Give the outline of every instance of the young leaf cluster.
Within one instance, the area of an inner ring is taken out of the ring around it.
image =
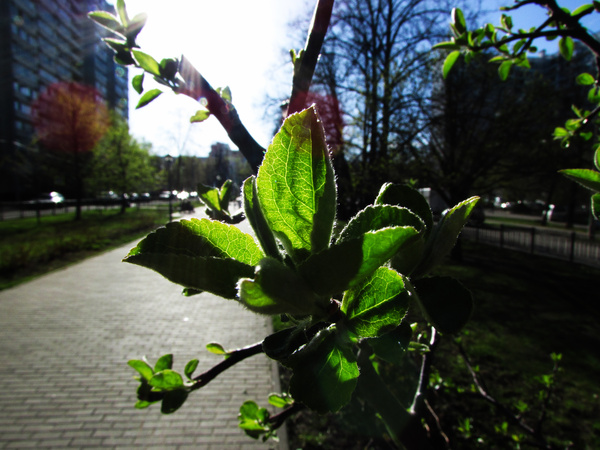
[[[220,188],[213,187],[202,184],[199,184],[198,189],[198,193],[199,199],[207,206],[206,213],[212,219],[232,224],[238,223],[242,221],[244,217],[243,212],[231,215],[228,209],[233,196],[232,184],[233,184],[231,180],[226,180]]]
[[[143,52],[136,42],[136,38],[143,28],[148,16],[144,13],[137,14],[133,19],[129,19],[124,0],[117,0],[116,4],[117,16],[105,11],[93,11],[88,14],[89,18],[110,32],[112,36],[102,39],[115,53],[115,62],[121,65],[137,67],[143,70],[142,74],[135,75],[132,79],[132,86],[141,97],[135,109],[145,106],[157,98],[163,93],[163,89],[155,88],[145,91],[144,82],[146,74],[150,75],[156,82],[176,92],[185,87],[185,79],[180,75],[181,61],[176,58],[165,58],[159,61],[147,53]],[[205,121],[211,114],[208,110],[202,109],[189,119],[191,123]],[[218,93],[226,104],[231,105],[231,93],[228,87],[216,89]]]
[[[359,346],[368,346],[376,356],[396,363],[409,347],[411,329],[404,319],[410,304],[418,305],[426,319],[442,333],[456,333],[466,322],[473,308],[470,293],[455,280],[443,277],[427,277],[428,273],[451,249],[479,198],[473,197],[451,208],[438,224],[434,224],[430,207],[418,191],[405,186],[384,184],[375,202],[351,219],[338,235],[334,236],[335,214],[337,203],[335,177],[321,122],[314,106],[288,117],[268,148],[257,175],[246,179],[242,188],[245,215],[253,229],[254,236],[242,232],[237,227],[214,220],[194,219],[171,223],[149,235],[130,252],[125,261],[150,268],[184,287],[187,294],[205,291],[236,301],[255,313],[282,316],[291,327],[265,337],[260,350],[292,370],[289,395],[298,403],[319,412],[337,411],[351,400],[361,372],[357,354]],[[252,402],[241,407],[240,425],[253,437],[271,433],[268,414]],[[205,192],[214,209],[222,208],[228,185],[219,189]],[[229,356],[223,363],[231,364],[240,355],[212,345],[212,349]],[[206,380],[198,376],[190,386],[177,384],[178,388],[195,389]],[[142,380],[142,388],[154,394],[152,382]]]

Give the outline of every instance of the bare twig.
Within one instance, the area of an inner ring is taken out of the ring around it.
[[[418,385],[414,395],[413,402],[410,408],[410,413],[415,414],[422,410],[422,403],[425,399],[426,393],[429,383],[429,379],[431,371],[433,355],[434,350],[438,341],[438,335],[434,327],[430,327],[431,336],[429,342],[429,352],[424,354],[422,359]]]
[[[441,425],[440,419],[431,406],[429,402],[425,398],[424,403],[430,415],[434,420],[438,433],[442,439],[445,444],[445,449],[450,449],[450,441],[448,437],[444,432]]]

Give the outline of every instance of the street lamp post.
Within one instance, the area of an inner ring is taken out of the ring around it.
[[[169,211],[169,222],[173,221],[172,220],[172,197],[171,174],[171,167],[174,159],[171,155],[167,154],[164,158],[164,162],[166,166],[167,170],[168,184],[168,189]]]

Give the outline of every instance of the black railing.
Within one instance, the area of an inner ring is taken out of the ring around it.
[[[502,225],[496,226],[487,225],[483,227],[466,227],[461,234],[465,239],[515,250],[524,251],[529,253],[559,258],[574,262],[595,266],[600,266],[600,242],[592,240],[585,234],[572,231],[549,230],[539,227],[522,227]]]

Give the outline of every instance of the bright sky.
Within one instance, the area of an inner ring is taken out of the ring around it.
[[[178,57],[183,53],[215,88],[229,86],[232,92],[233,101],[244,124],[259,143],[265,147],[269,144],[276,119],[265,114],[265,100],[269,92],[274,97],[288,96],[292,69],[289,57],[283,52],[294,45],[288,23],[300,17],[308,17],[314,7],[314,0],[170,0],[125,0],[130,17],[140,12],[148,13],[148,21],[138,40],[143,50],[159,60],[165,57]],[[206,155],[214,142],[224,142],[233,145],[214,117],[200,124],[189,124],[189,118],[199,108],[196,102],[186,97],[167,92],[145,107],[138,110],[134,109],[140,96],[130,88],[130,124],[133,135],[152,143],[154,152],[161,155]],[[522,9],[525,15],[513,14],[515,27],[524,28],[539,24],[545,18],[542,8],[531,5]],[[497,25],[499,18],[498,7],[512,4],[512,0],[483,0],[483,7],[494,12],[487,19]],[[584,22],[591,30],[600,30],[600,14],[593,14],[594,19]],[[573,10],[586,0],[560,0],[559,4]],[[557,40],[547,46],[548,52],[554,52]],[[130,70],[130,76],[137,74],[138,70]],[[155,87],[148,83],[146,89]]]
[[[282,50],[292,47],[288,23],[298,17],[310,15],[314,6],[302,0],[169,0],[126,0],[129,17],[143,11],[148,14],[148,20],[138,39],[141,49],[157,59],[185,55],[214,88],[230,86],[233,102],[244,124],[257,141],[265,147],[269,144],[275,124],[275,117],[265,117],[265,100],[270,84],[273,95],[288,95],[292,68],[290,59]],[[189,118],[201,107],[188,97],[166,92],[144,108],[135,111],[140,96],[130,88],[130,125],[133,135],[153,143],[153,152],[160,154],[205,156],[210,150],[210,145],[216,142],[225,142],[235,148],[214,116],[200,124],[189,124]],[[132,68],[130,77],[141,72]],[[144,85],[146,90],[155,87],[149,83]]]

